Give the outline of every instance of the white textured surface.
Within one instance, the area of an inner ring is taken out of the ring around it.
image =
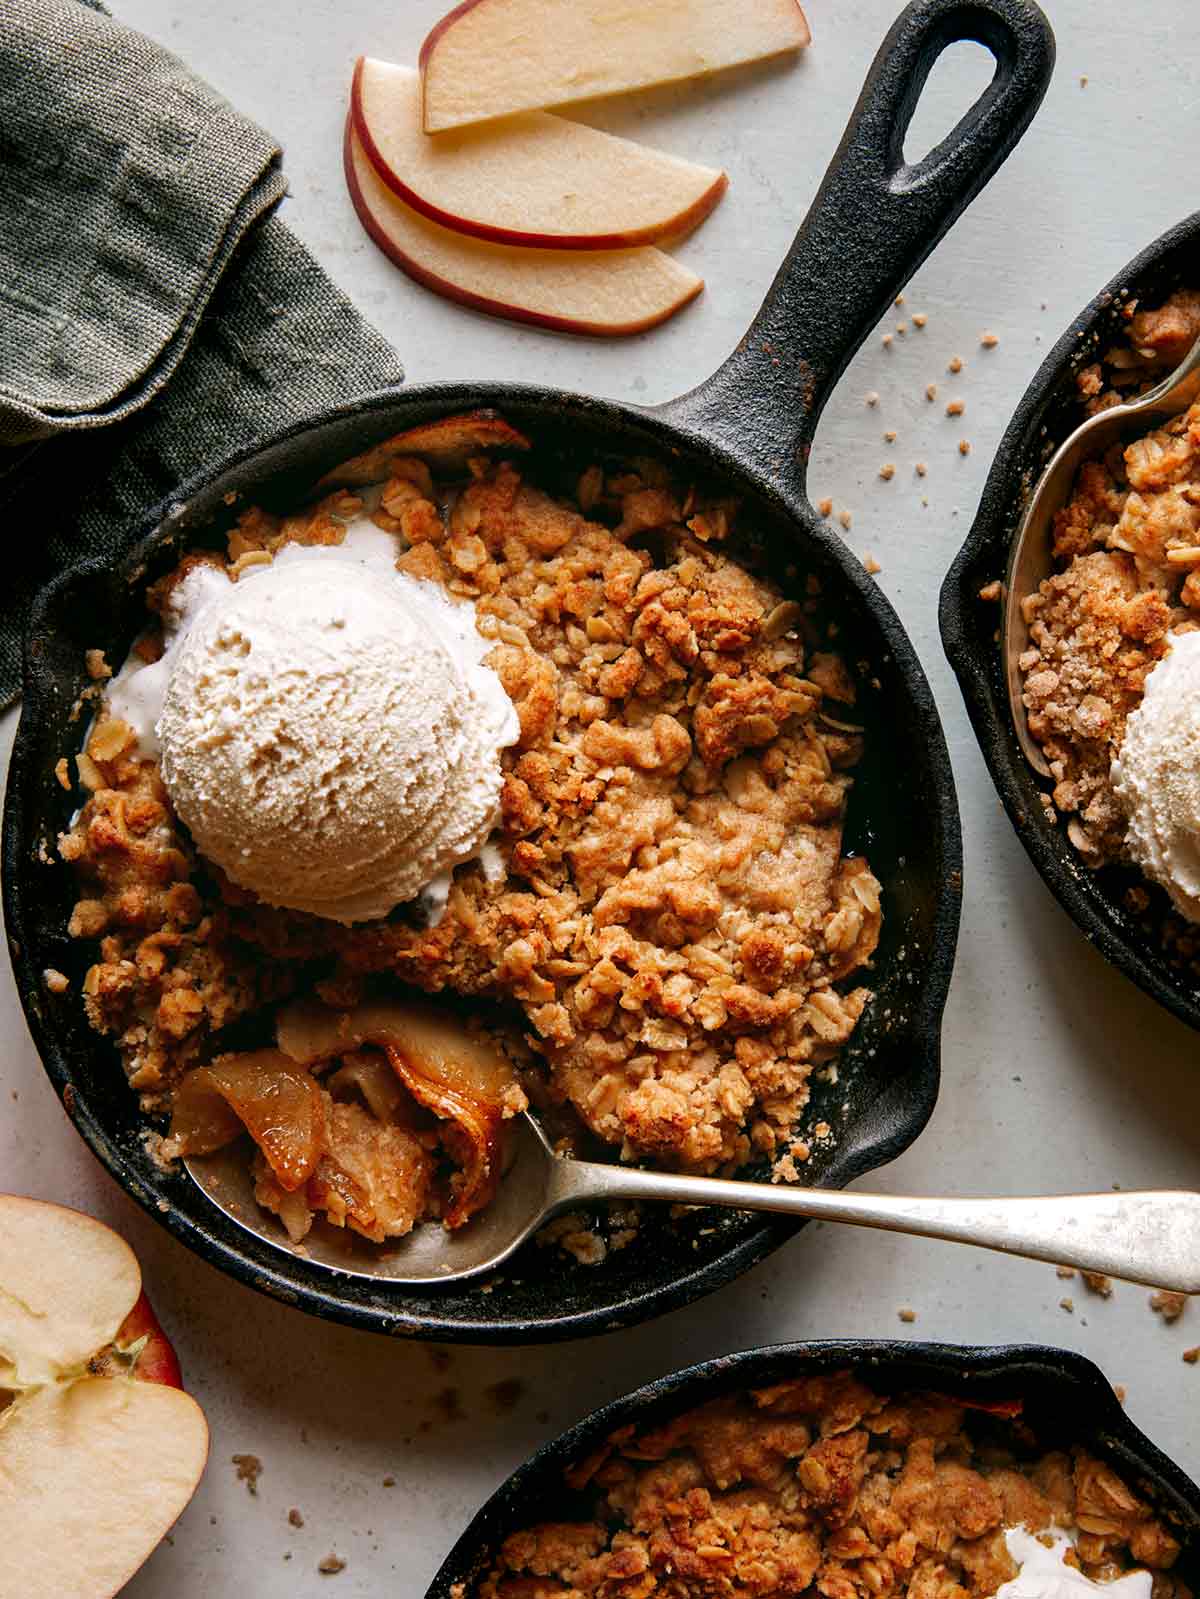
[[[1060,67],[1046,103],[1026,141],[920,274],[890,323],[924,310],[929,323],[883,349],[874,338],[835,394],[816,442],[811,489],[853,509],[852,546],[883,564],[879,579],[908,624],[940,698],[958,779],[966,838],[966,902],[958,962],[944,1033],[944,1089],[931,1125],[914,1149],[875,1180],[892,1189],[959,1191],[1191,1184],[1200,1181],[1197,1040],[1109,970],[1055,905],[1027,862],[988,781],[935,633],[936,588],[970,519],[993,447],[1044,349],[1108,275],[1197,202],[1178,176],[1196,135],[1193,65],[1200,49],[1200,12],[1171,0],[1054,0]],[[1200,1341],[1200,1307],[1169,1328],[1149,1311],[1144,1290],[1120,1286],[1106,1303],[1041,1267],[941,1245],[813,1227],[751,1275],[689,1309],[615,1337],[548,1349],[458,1351],[442,1372],[428,1351],[326,1326],[237,1288],[172,1242],[114,1188],[67,1125],[38,1067],[6,973],[0,1182],[86,1207],[121,1226],[139,1250],[159,1310],[214,1427],[213,1460],[193,1508],[128,1592],[135,1599],[205,1599],[214,1594],[417,1597],[474,1508],[531,1448],[598,1403],[687,1361],[776,1339],[848,1335],[931,1337],[980,1342],[1038,1338],[1082,1350],[1127,1388],[1131,1416],[1186,1466],[1200,1474],[1200,1368],[1181,1364],[1181,1350]],[[596,116],[607,127],[730,170],[731,193],[681,254],[708,278],[708,293],[670,326],[626,344],[576,342],[488,321],[439,302],[398,274],[360,233],[342,188],[338,137],[354,55],[411,60],[442,0],[311,0],[286,10],[229,0],[113,0],[120,15],[167,41],[287,144],[290,223],[403,353],[411,381],[470,376],[545,380],[624,399],[661,400],[702,380],[744,331],[836,144],[874,50],[897,10],[893,0],[811,0],[814,45],[800,66],[750,69],[704,88],[665,91]],[[982,82],[981,52],[965,46],[934,82],[920,116],[926,143],[943,133]],[[496,1417],[483,1394],[488,1384],[511,1377],[526,1387],[512,1414]],[[234,1480],[233,1452],[258,1453],[264,1467],[256,1499]],[[446,1422],[432,1400],[447,1385],[459,1389],[465,1418]],[[333,1548],[349,1562],[339,1577],[319,1577],[315,1563]],[[963,417],[946,419],[945,400],[964,398]],[[990,353],[978,345],[985,327],[1001,337]],[[958,379],[945,372],[954,353],[967,363]],[[286,1524],[289,1506],[304,1512],[302,1530]]]

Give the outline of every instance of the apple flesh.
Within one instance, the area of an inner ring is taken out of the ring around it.
[[[414,69],[360,57],[352,80],[351,111],[355,132],[379,176],[398,197],[437,224],[477,237],[519,246],[581,249],[628,247],[686,235],[708,215],[728,186],[725,174],[539,111],[508,118],[491,126],[428,137],[422,133],[420,76]]]
[[[600,335],[629,335],[655,326],[682,308],[703,289],[703,280],[651,245],[622,250],[574,251],[511,248],[464,236],[432,222],[399,199],[381,179],[348,120],[344,153],[346,182],[359,219],[375,244],[412,278],[446,298],[496,316],[566,332]]]
[[[422,45],[423,126],[429,134],[527,110],[563,105],[699,76],[803,48],[811,39],[805,15],[794,0],[626,0],[465,0],[434,27]]]
[[[0,1195],[0,1544],[5,1574],[4,1589],[27,1599],[110,1599],[144,1562],[190,1500],[206,1464],[209,1432],[199,1405],[181,1390],[179,1364],[141,1288],[140,1270],[130,1248],[112,1230],[78,1212],[18,1196]]]

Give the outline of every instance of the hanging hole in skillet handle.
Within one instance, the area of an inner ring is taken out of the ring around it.
[[[723,444],[746,466],[791,492],[804,494],[810,445],[820,413],[844,368],[908,280],[1020,140],[1042,101],[1053,70],[1055,47],[1050,23],[1034,0],[914,0],[902,13],[880,47],[836,153],[792,247],[747,335],[716,373],[698,388],[658,409],[665,420]],[[982,44],[996,60],[992,81],[949,134],[913,165],[904,161],[905,136],[930,71],[944,50],[962,40]]]

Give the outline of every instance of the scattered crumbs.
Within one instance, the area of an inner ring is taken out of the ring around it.
[[[452,1355],[449,1350],[438,1346],[430,1345],[425,1348],[429,1359],[435,1371],[443,1373],[449,1369],[452,1361]]]
[[[959,454],[963,456],[968,456],[971,452],[972,447],[970,441],[964,438],[959,440],[958,449]]]
[[[1124,1384],[1117,1383],[1112,1385],[1114,1394],[1120,1404],[1124,1406],[1127,1396],[1127,1390]]]
[[[346,1561],[334,1553],[329,1553],[319,1561],[317,1567],[318,1572],[323,1575],[334,1575],[343,1571],[346,1566]]]
[[[218,1520],[217,1515],[213,1514],[209,1516],[210,1526],[215,1526],[218,1524]]]
[[[955,399],[947,403],[945,410],[947,416],[959,416],[963,414],[965,410],[965,402],[960,399]]]
[[[250,1494],[256,1496],[258,1489],[258,1481],[263,1469],[261,1460],[254,1454],[235,1454],[230,1458],[236,1469],[237,1480],[245,1482]]]
[[[915,327],[919,329],[924,328],[927,324],[928,319],[926,313],[916,312],[912,314],[912,321]]]
[[[1193,1365],[1200,1361],[1200,1346],[1196,1346],[1183,1351],[1181,1357],[1184,1362]]]
[[[905,298],[902,292],[896,296],[894,303],[897,308],[902,307],[905,302]]]
[[[304,1527],[304,1519],[300,1510],[296,1507],[291,1507],[287,1514],[287,1520],[289,1525],[296,1528]]]
[[[1111,1299],[1113,1292],[1113,1284],[1111,1278],[1103,1273],[1091,1271],[1082,1271],[1081,1276],[1084,1283],[1089,1292],[1104,1299]]]
[[[498,1414],[505,1414],[513,1410],[519,1402],[524,1392],[524,1385],[518,1378],[509,1378],[494,1383],[485,1388],[484,1392],[490,1406]]]
[[[1074,1314],[1074,1300],[1070,1297],[1064,1297],[1059,1300],[1059,1305],[1061,1309],[1068,1313]]]
[[[1182,1315],[1187,1305],[1187,1298],[1184,1294],[1167,1290],[1157,1290],[1149,1298],[1150,1308],[1167,1323],[1173,1323]]]
[[[1002,583],[998,580],[993,580],[981,588],[978,596],[981,601],[992,603],[1000,602],[1002,595]],[[1058,1273],[1059,1277],[1070,1277],[1074,1275],[1073,1269],[1068,1267],[1058,1267]]]
[[[953,355],[948,364],[948,371],[954,374],[960,373],[963,369],[964,363],[961,357]]]
[[[86,669],[90,678],[98,682],[112,677],[111,667],[107,664],[104,651],[93,647],[85,652],[85,659]]]
[[[923,478],[927,475],[928,467],[924,461],[919,461],[915,463],[915,471],[917,476]]]
[[[60,757],[56,763],[54,770],[57,781],[63,789],[69,791],[72,786],[68,763],[66,757]]]
[[[70,986],[69,978],[58,969],[47,967],[43,973],[43,980],[48,991],[53,994],[58,995],[67,992]]]
[[[1081,88],[1086,88],[1089,82],[1089,78],[1085,73],[1079,77],[1079,84]]]
[[[885,463],[879,467],[878,476],[885,481],[889,481],[894,477],[896,469],[894,463]]]
[[[838,520],[843,529],[848,530],[852,527],[852,515],[849,510],[843,509],[838,515]]]
[[[891,332],[883,334],[881,341],[884,347],[890,349],[893,343],[893,335]]]
[[[923,497],[921,501],[922,507],[928,508],[929,502],[928,498]]]
[[[831,499],[826,498],[819,501],[816,507],[819,515],[823,518],[827,518],[832,514],[833,508],[833,503]]]
[[[938,388],[936,383],[931,382],[927,386],[925,392],[927,401],[932,402],[937,399]]]
[[[1040,308],[1042,311],[1046,311],[1049,303],[1044,301],[1040,303]]]
[[[293,1557],[291,1551],[285,1551],[282,1557],[284,1562],[290,1561]]]
[[[905,336],[908,330],[906,322],[900,322],[896,324],[896,333],[901,336]]]
[[[865,397],[865,404],[869,407],[873,408],[879,405],[880,397],[877,391],[869,391]]]
[[[884,435],[883,435],[885,442],[892,443],[896,441],[898,436],[897,431],[893,429],[885,430]]]
[[[1070,1280],[1075,1278],[1076,1272],[1074,1268],[1060,1264],[1056,1269],[1056,1274],[1059,1279],[1064,1280]],[[998,589],[999,585],[993,585]],[[983,596],[981,591],[981,598]]]
[[[903,1323],[910,1324],[916,1321],[917,1317],[915,1310],[909,1307],[900,1307],[897,1311],[898,1319]]]
[[[990,331],[985,331],[981,334],[980,343],[983,348],[988,350],[996,348],[1000,342],[998,336]]]
[[[868,574],[874,576],[881,572],[882,568],[879,562],[870,554],[864,555],[863,564],[865,569]]]
[[[396,1480],[393,1475],[387,1475],[382,1480],[382,1486],[386,1488],[391,1488],[395,1486]]]

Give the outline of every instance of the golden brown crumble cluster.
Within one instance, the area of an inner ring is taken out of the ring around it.
[[[595,1135],[630,1154],[704,1170],[745,1159],[753,1150],[789,1162],[811,1072],[849,1038],[870,994],[849,980],[869,961],[880,931],[880,886],[865,861],[841,853],[846,796],[864,741],[854,721],[855,682],[826,635],[817,583],[796,604],[722,552],[737,507],[680,489],[651,461],[611,474],[589,466],[568,504],[536,488],[511,461],[472,456],[466,481],[450,488],[391,440],[374,522],[396,535],[400,569],[476,602],[479,631],[496,644],[489,658],[520,714],[520,742],[504,754],[499,881],[474,862],[458,869],[443,919],[429,928],[408,913],[352,927],[261,905],[193,855],[150,761],[140,758],[125,724],[101,718],[79,767],[90,797],[60,846],[87,886],[70,923],[73,935],[101,941],[84,989],[90,1021],[115,1038],[147,1110],[164,1110],[183,1070],[207,1059],[219,1028],[298,989],[350,1007],[381,981],[518,1002],[556,1102],[570,1104]],[[227,566],[235,577],[288,541],[337,542],[364,502],[343,486],[297,517],[246,511],[229,539]],[[209,555],[193,555],[149,593],[157,612],[186,568]],[[348,467],[340,480],[362,484],[377,455]]]
[[[1019,1420],[976,1428],[974,1407],[933,1392],[884,1398],[846,1373],[795,1380],[706,1404],[653,1431],[636,1433],[630,1426],[568,1476],[568,1485],[593,1496],[592,1520],[540,1524],[508,1537],[493,1569],[476,1588],[477,1599],[777,1599],[804,1594],[827,1599],[966,1599],[993,1594],[1017,1569],[1005,1545],[1003,1529],[1023,1525],[1036,1534],[1057,1527],[1078,1529],[1076,1551],[1081,1569],[1095,1580],[1108,1580],[1134,1565],[1152,1569],[1154,1599],[1188,1599],[1185,1584],[1166,1574],[1180,1552],[1176,1540],[1109,1468],[1082,1450],[1037,1456]]]
[[[1068,818],[1069,837],[1090,864],[1099,865],[1122,856],[1126,821],[1110,783],[1111,762],[1123,738],[1127,718],[1141,700],[1147,674],[1166,652],[1170,633],[1193,629],[1200,621],[1200,407],[1198,403],[1160,428],[1081,467],[1071,500],[1055,517],[1053,550],[1057,569],[1024,604],[1032,643],[1021,659],[1030,730],[1043,748],[1055,780],[1053,803]],[[1078,381],[1089,415],[1107,408],[1179,361],[1200,332],[1200,293],[1180,291],[1156,310],[1131,312],[1127,344],[1081,372]]]

